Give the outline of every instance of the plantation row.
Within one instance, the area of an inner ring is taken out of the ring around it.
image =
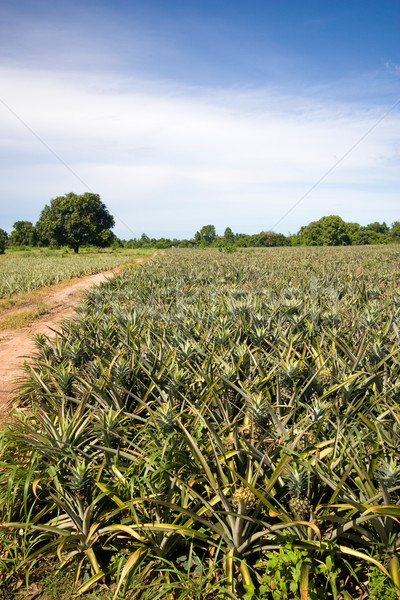
[[[111,269],[120,264],[126,262],[135,255],[134,250],[123,254],[119,253],[112,254],[90,253],[75,255],[48,250],[33,250],[29,252],[9,253],[0,257],[0,298],[11,298],[14,294],[32,290],[44,286],[53,284],[89,273],[93,273]]]
[[[37,356],[20,384],[19,399],[34,412],[24,414],[3,433],[0,482],[1,543],[0,554],[0,587],[10,593],[20,576],[34,581],[45,564],[62,565],[78,595],[97,589],[96,598],[154,599],[158,598],[333,599],[399,597],[400,571],[397,550],[400,540],[400,458],[399,454],[400,300],[399,247],[378,248],[283,248],[226,255],[211,251],[178,251],[127,271],[88,293],[74,321],[64,323],[59,338],[37,337]]]

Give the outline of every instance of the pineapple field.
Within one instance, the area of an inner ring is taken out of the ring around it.
[[[34,586],[48,595],[50,573],[55,571],[62,585],[57,597],[141,600],[242,599],[247,600],[400,598],[400,329],[400,247],[276,248],[226,253],[210,250],[176,249],[141,266],[133,267],[86,293],[74,319],[64,322],[57,337],[36,336],[37,350],[19,383],[18,401],[13,420],[1,433],[0,488],[0,598],[20,598]]]
[[[139,256],[151,255],[151,250],[143,251],[125,250],[117,252],[101,252],[87,251],[80,254],[70,254],[66,251],[52,250],[46,248],[32,249],[19,252],[8,252],[0,257],[0,299],[10,299],[16,295],[86,274],[109,270],[125,263],[130,262]]]

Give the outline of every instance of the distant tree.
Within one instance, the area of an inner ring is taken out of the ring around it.
[[[352,243],[346,223],[338,216],[334,215],[322,217],[320,220],[312,222],[308,225],[301,228],[300,233],[302,244],[309,246],[329,246],[348,245]]]
[[[35,246],[37,243],[37,235],[36,230],[34,226],[31,222],[27,221],[18,221],[14,223],[13,228],[10,235],[9,242],[11,246]]]
[[[4,254],[8,241],[8,235],[6,231],[0,228],[0,254]]]
[[[253,237],[254,241],[254,245],[257,246],[271,247],[288,245],[289,243],[285,236],[283,234],[277,233],[273,231],[264,231]]]
[[[252,244],[252,237],[254,237],[243,233],[237,233],[235,237],[235,245],[239,247],[250,247]]]
[[[361,227],[358,223],[352,222],[347,222],[346,225],[351,244],[358,244],[358,235],[362,228]]]
[[[275,234],[276,238],[276,246],[290,246],[291,244],[290,238],[281,233],[277,233]]]
[[[211,245],[216,239],[216,231],[214,225],[206,225],[201,228],[200,232],[196,232],[195,236],[195,240],[197,244],[207,246]]]
[[[163,249],[170,248],[172,244],[171,240],[167,238],[160,238],[155,242],[154,247],[158,249]]]
[[[66,245],[73,249],[76,254],[81,246],[87,244],[102,246],[106,245],[110,239],[110,230],[114,225],[114,220],[101,200],[99,194],[87,193],[79,196],[73,193],[53,199],[50,204],[45,206],[36,225],[37,232],[42,241],[53,242],[59,245]]]
[[[290,232],[286,238],[288,246],[301,246],[302,244],[301,234],[301,230],[297,233],[293,233],[292,235]]]
[[[136,238],[126,241],[124,241],[123,244],[125,248],[134,249],[140,248],[141,247],[140,240],[138,240]]]
[[[373,222],[373,223],[368,224],[366,228],[380,234],[386,234],[389,232],[389,228],[385,222],[381,223],[377,222]]]
[[[368,226],[364,227],[360,227],[358,231],[352,236],[353,244],[361,245],[382,244],[386,244],[389,240],[388,235],[377,231],[373,229]]]
[[[143,233],[140,238],[139,241],[140,247],[144,247],[144,248],[152,246],[151,245],[151,241],[148,235],[144,233]]]
[[[230,227],[227,227],[224,232],[223,236],[223,240],[225,243],[226,244],[230,245],[234,243],[235,241],[235,236],[233,232]]]
[[[258,235],[254,236],[256,242],[257,243],[253,244],[257,246],[270,247],[275,245],[275,238],[274,240],[275,235],[273,232],[267,231],[268,232],[263,231],[258,234]]]
[[[390,240],[393,242],[400,243],[400,221],[395,221],[392,225],[390,231]]]
[[[185,239],[184,239],[179,242],[179,247],[182,248],[189,248],[194,246],[195,245],[194,241],[189,240]]]

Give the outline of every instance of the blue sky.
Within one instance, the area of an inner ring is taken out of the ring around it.
[[[271,229],[285,233],[297,231],[301,226],[330,213],[361,223],[400,220],[400,104],[379,121],[400,98],[400,6],[398,1],[201,0],[92,1],[1,0],[0,13],[0,227],[10,231],[15,220],[37,220],[44,205],[59,194],[95,191],[116,217],[115,233],[125,239],[145,233],[151,236],[190,237],[204,224],[213,223],[220,234],[229,225],[234,231],[251,233]],[[309,191],[336,163],[336,167],[313,190]]]

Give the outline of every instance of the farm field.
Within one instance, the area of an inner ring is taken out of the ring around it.
[[[102,252],[82,252],[78,254],[56,250],[49,250],[44,248],[18,252],[7,252],[0,256],[0,299],[8,299],[18,294],[80,276],[84,274],[93,273],[111,269],[121,264],[127,263],[139,256],[151,255],[153,250],[125,250]]]
[[[242,598],[246,600],[399,598],[400,438],[400,246],[321,248],[275,248],[226,254],[210,250],[172,250],[139,268],[130,268],[87,293],[73,320],[64,322],[58,337],[36,336],[37,352],[19,387],[20,411],[1,437],[0,506],[0,588],[10,599],[22,580],[43,590],[57,584],[47,572],[61,566],[59,596],[67,589],[88,598],[154,600]]]

